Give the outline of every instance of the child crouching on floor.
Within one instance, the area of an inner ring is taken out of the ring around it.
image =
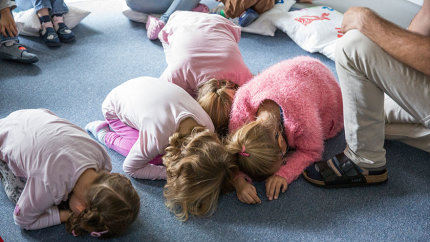
[[[236,167],[232,162],[232,158],[214,132],[214,126],[209,116],[196,101],[190,95],[177,85],[154,78],[148,77],[140,77],[128,81],[113,89],[107,96],[101,108],[106,121],[97,121],[89,123],[85,128],[90,132],[103,144],[125,156],[123,168],[126,173],[133,177],[143,179],[168,179],[164,191],[167,206],[179,219],[186,220],[190,214],[200,216],[209,216],[215,211],[218,199],[224,183],[231,178],[231,170]],[[160,157],[164,155],[164,166],[162,166]]]
[[[252,78],[252,74],[245,63],[239,49],[238,42],[240,41],[241,33],[240,27],[235,25],[230,21],[220,16],[193,12],[175,12],[161,32],[161,40],[165,53],[168,66],[161,76],[160,80],[174,83],[181,87],[194,97],[197,97],[197,100],[209,115],[214,123],[216,132],[222,135],[227,134],[228,121],[232,102],[232,98],[237,87],[243,85]]]
[[[280,191],[284,192],[289,184],[299,176],[303,170],[311,164],[321,159],[324,146],[324,140],[335,136],[343,127],[342,97],[339,86],[330,70],[318,60],[308,57],[297,57],[279,63],[269,68],[256,76],[249,82],[238,89],[233,104],[229,128],[231,133],[227,147],[230,152],[236,155],[240,170],[254,179],[265,180],[266,195],[270,200],[278,198]],[[240,200],[246,203],[255,203],[260,202],[253,185],[245,181],[244,176],[235,176],[236,189]]]
[[[8,196],[15,202],[14,217],[15,223],[25,229],[31,230],[44,228],[66,222],[66,230],[76,236],[86,233],[96,237],[109,237],[125,233],[138,214],[140,206],[140,199],[129,179],[117,173],[109,173],[112,167],[110,159],[104,148],[92,139],[84,130],[77,126],[45,109],[31,109],[15,111],[0,121],[0,174]],[[58,204],[68,201],[68,208],[59,209]],[[18,177],[24,177],[25,183],[15,183]]]

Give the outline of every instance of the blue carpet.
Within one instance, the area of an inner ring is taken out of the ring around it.
[[[430,154],[397,142],[386,141],[389,176],[389,181],[385,184],[373,187],[328,190],[311,186],[301,177],[290,185],[286,193],[281,195],[278,201],[268,201],[264,196],[264,183],[256,183],[257,189],[263,202],[254,206],[241,204],[234,193],[221,196],[216,214],[208,218],[192,218],[184,223],[177,220],[164,206],[162,192],[165,181],[148,181],[131,179],[142,199],[140,215],[127,234],[112,241],[225,241],[430,241],[430,175]],[[122,82],[142,75],[158,77],[166,66],[163,50],[159,42],[152,42],[147,39],[145,25],[129,22],[115,5],[121,0],[95,0],[82,5],[93,11],[83,22],[74,29],[78,41],[55,49],[48,48],[37,38],[21,38],[22,42],[41,57],[37,65],[23,65],[0,60],[0,119],[15,110],[29,108],[46,108],[82,127],[88,122],[102,118],[101,104],[108,92]],[[277,32],[275,38],[248,34],[243,34],[240,46],[243,56],[253,73],[257,73],[279,61],[299,55],[310,55],[321,60],[335,73],[334,63],[321,55],[304,52],[282,32]],[[0,187],[0,236],[6,241],[91,241],[96,239],[86,236],[76,238],[65,232],[64,224],[36,231],[26,231],[13,224],[13,207]],[[345,143],[341,134],[326,144],[325,158],[343,150]],[[124,157],[109,150],[115,172],[121,172]]]

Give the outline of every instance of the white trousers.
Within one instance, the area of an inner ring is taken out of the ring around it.
[[[386,162],[384,143],[385,138],[397,140],[426,151],[430,153],[430,77],[396,60],[377,45],[360,32],[356,30],[350,30],[337,42],[336,55],[336,69],[338,74],[342,92],[344,115],[345,136],[348,146],[344,153],[360,167],[370,169],[385,166]]]

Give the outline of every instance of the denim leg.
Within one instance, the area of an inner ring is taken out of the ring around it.
[[[52,9],[51,10],[51,15],[58,14],[64,14],[68,12],[69,11],[67,6],[64,2],[64,0],[51,0]]]
[[[31,0],[32,3],[36,12],[37,12],[42,9],[47,8],[50,10],[52,9],[51,1],[49,0]]]
[[[183,10],[188,11],[192,9],[198,5],[200,1],[201,0],[173,0],[172,4],[170,6],[167,10],[159,19],[165,23],[167,23],[168,20],[171,14],[178,10]]]
[[[25,0],[15,0],[17,7],[21,10],[26,10],[30,9],[34,7],[31,1]]]
[[[150,14],[161,14],[165,12],[172,4],[173,0],[126,0],[126,3],[128,7],[135,11]]]
[[[68,8],[65,4],[63,0],[31,0],[35,9],[36,12],[42,9],[47,8],[50,10],[50,15],[57,14],[63,14],[68,12]]]
[[[18,37],[3,36],[1,32],[0,33],[0,45],[1,45],[6,42],[8,41],[15,40],[16,42],[20,42],[18,40]],[[0,18],[1,20],[1,16],[0,14]]]

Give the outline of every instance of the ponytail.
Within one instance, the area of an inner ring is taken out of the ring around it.
[[[214,123],[215,129],[219,136],[223,136],[227,135],[228,131],[228,127],[229,117],[231,111],[231,107],[233,102],[233,97],[236,90],[238,86],[232,82],[224,80],[211,79],[202,85],[199,89],[197,100],[199,103],[208,114]]]

